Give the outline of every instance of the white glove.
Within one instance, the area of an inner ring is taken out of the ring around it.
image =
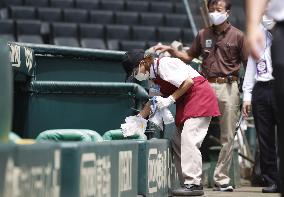
[[[170,96],[166,98],[159,96],[156,97],[157,105],[158,109],[161,109],[166,108],[173,104],[174,102],[175,104],[175,101],[173,97],[171,96]]]

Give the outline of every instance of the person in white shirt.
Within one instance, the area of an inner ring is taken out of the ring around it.
[[[277,110],[274,92],[274,78],[272,75],[273,67],[272,69],[271,53],[272,35],[268,29],[271,29],[275,23],[273,20],[266,16],[263,16],[262,24],[259,27],[264,36],[264,45],[258,47],[259,59],[255,60],[251,55],[248,60],[243,86],[243,115],[248,118],[252,106],[254,121],[259,143],[260,157],[260,163],[261,173],[268,187],[262,190],[263,193],[274,193],[279,192],[279,180],[277,162],[276,144],[275,139],[276,133],[275,126],[277,126]]]
[[[247,26],[247,40],[252,52],[252,55],[256,60],[259,56],[256,47],[259,43],[263,43],[264,39],[263,35],[259,29],[258,30],[258,25],[261,20],[261,16],[265,13],[271,17],[277,22],[274,28],[273,33],[273,41],[271,50],[273,66],[273,75],[275,78],[275,94],[276,104],[278,109],[277,116],[279,120],[277,133],[278,137],[278,146],[280,161],[280,172],[281,192],[284,197],[284,150],[283,144],[284,138],[284,101],[284,57],[283,53],[284,39],[284,4],[283,0],[246,0],[246,14],[247,18],[246,22]],[[274,190],[273,188],[270,190]]]
[[[202,168],[202,157],[199,149],[206,135],[212,116],[219,116],[220,114],[216,95],[207,80],[189,65],[177,58],[165,57],[159,59],[155,59],[150,55],[144,56],[144,50],[134,50],[126,53],[122,63],[127,74],[127,77],[133,77],[140,81],[151,79],[155,84],[159,85],[159,89],[163,96],[156,96],[158,109],[162,109],[176,103],[176,113],[175,122],[177,128],[172,140],[172,146],[175,156],[177,169],[182,172],[181,183],[186,187],[173,191],[173,195],[186,195],[190,196],[195,195],[199,196],[204,194],[201,182]],[[138,115],[146,118],[152,113],[148,102]]]

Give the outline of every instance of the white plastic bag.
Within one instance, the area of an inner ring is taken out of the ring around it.
[[[131,136],[137,134],[144,134],[147,126],[147,120],[140,116],[128,116],[130,117],[126,117],[125,122],[124,124],[121,124],[122,134],[123,132],[124,137]]]

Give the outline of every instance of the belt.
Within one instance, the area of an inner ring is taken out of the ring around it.
[[[230,83],[234,81],[237,81],[238,79],[238,77],[236,76],[231,76],[229,77],[216,77],[208,78],[207,80],[211,83]]]

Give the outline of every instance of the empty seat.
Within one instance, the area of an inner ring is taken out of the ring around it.
[[[117,39],[121,40],[125,39],[126,40],[130,40],[130,27],[126,25],[108,25],[106,26],[107,38],[110,39]]]
[[[0,20],[0,39],[2,39],[10,41],[16,41],[15,36],[14,31],[15,33],[15,28],[14,21],[12,20]]]
[[[99,38],[104,39],[105,31],[104,26],[99,24],[80,24],[79,27],[79,33],[81,38]]]
[[[25,1],[21,0],[2,0],[2,3],[4,7],[14,6],[18,6],[23,5],[23,2]]]
[[[42,44],[43,42],[43,40],[41,36],[41,22],[36,20],[19,20],[16,22],[17,30],[17,37],[19,42],[23,42],[36,43]]]
[[[54,44],[64,46],[79,47],[78,36],[77,25],[72,23],[53,23],[52,26],[53,42]]]
[[[171,42],[175,40],[180,41],[181,41],[181,30],[180,28],[168,27],[159,27],[158,30],[158,40],[162,42],[164,41]]]
[[[184,4],[182,3],[176,3],[174,6],[174,12],[178,14],[186,14],[186,10]]]
[[[107,49],[110,50],[120,50],[120,44],[119,40],[112,39],[108,39],[106,43],[107,43]]]
[[[62,13],[60,8],[38,8],[38,17],[41,21],[52,22],[57,22],[62,21]]]
[[[110,24],[114,23],[114,15],[112,11],[104,11],[94,10],[96,11],[91,11],[90,14],[90,21],[91,23],[104,24]]]
[[[64,9],[63,14],[65,23],[66,22],[83,23],[89,22],[88,21],[89,19],[87,10],[77,9]]]
[[[75,6],[76,8],[80,8],[88,10],[94,10],[99,8],[99,1],[97,0],[76,0],[75,2]]]
[[[182,42],[186,44],[192,43],[192,42],[194,39],[194,35],[192,31],[192,29],[187,28],[183,28],[185,29],[182,29]]]
[[[73,0],[50,0],[50,5],[51,7],[64,8],[71,8],[75,5],[74,4]]]
[[[150,10],[151,12],[160,13],[173,13],[174,9],[173,8],[173,4],[170,2],[151,2],[150,6]]]
[[[124,40],[126,41],[121,41],[120,44],[120,50],[126,51],[136,49],[146,49],[146,42],[142,41],[136,41]]]
[[[41,7],[48,7],[49,3],[48,0],[25,0],[25,4],[30,6]]]
[[[36,12],[34,7],[20,6],[12,6],[14,7],[10,7],[10,12],[11,18],[16,19],[36,19]]]
[[[124,9],[124,1],[115,0],[117,1],[115,1],[111,0],[109,1],[101,1],[101,9],[106,10],[119,11],[123,11]]]
[[[81,46],[85,48],[100,49],[106,49],[106,45],[103,39],[95,38],[82,38],[80,41]]]
[[[150,41],[156,41],[157,39],[156,33],[156,29],[155,27],[141,26],[133,26],[132,29],[133,40],[137,40]]]
[[[157,13],[141,13],[140,17],[141,23],[141,25],[158,26],[163,26],[164,24],[164,19],[163,14]]]
[[[189,23],[187,16],[182,14],[167,14],[165,17],[165,22],[166,26],[177,27],[189,27],[190,24]]]
[[[118,24],[133,25],[137,25],[139,21],[139,17],[138,13],[134,12],[116,12],[115,17],[117,25]]]
[[[149,2],[139,1],[126,1],[126,10],[128,11],[143,12],[148,12],[149,10]]]

